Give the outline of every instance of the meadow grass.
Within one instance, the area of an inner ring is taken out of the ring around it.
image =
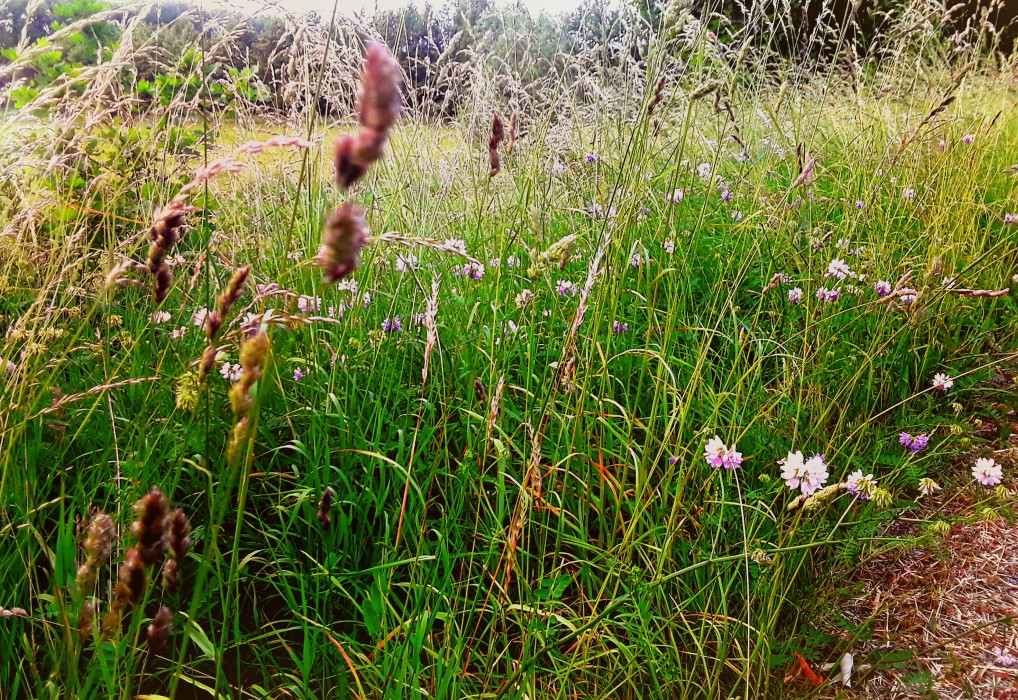
[[[1008,494],[958,479],[949,467],[999,447],[1006,433],[985,441],[966,433],[968,416],[1001,417],[1015,393],[992,382],[1017,361],[1014,293],[976,298],[957,291],[1013,289],[1018,265],[1015,176],[1004,171],[1018,161],[1015,89],[997,76],[973,74],[953,90],[954,104],[925,122],[952,81],[930,77],[930,90],[864,88],[857,94],[837,76],[791,87],[732,85],[732,116],[672,85],[653,121],[643,91],[565,121],[524,113],[525,134],[494,179],[488,176],[486,111],[441,128],[407,116],[395,127],[388,154],[350,195],[365,205],[376,240],[349,281],[327,286],[314,262],[325,218],[341,198],[331,181],[333,130],[323,124],[211,123],[179,115],[166,121],[5,124],[0,267],[4,412],[0,416],[0,606],[26,611],[2,620],[2,695],[13,697],[763,697],[806,692],[779,681],[794,651],[814,662],[839,660],[864,629],[824,638],[810,625],[855,562],[896,542],[882,528],[914,510],[922,477],[974,496],[986,517],[1009,515]],[[153,582],[116,633],[77,636],[82,605],[108,610],[135,503],[154,486],[189,515],[194,543],[174,593]],[[168,299],[156,305],[149,274],[120,263],[144,260],[152,214],[192,178],[195,168],[249,140],[280,132],[311,137],[313,147],[242,156],[243,172],[218,176],[194,193]],[[234,419],[226,393],[250,325],[266,330],[271,348],[253,393],[252,431],[238,460],[227,459]],[[795,509],[777,462],[795,450],[823,455],[833,485],[859,470],[876,479],[878,491],[844,489]],[[94,591],[74,587],[83,525],[96,510],[111,514],[121,534]],[[253,266],[245,292],[225,322],[213,373],[195,388],[195,366],[208,344],[201,323],[238,265]],[[170,641],[160,653],[146,653],[146,628],[161,603],[176,611]],[[743,454],[740,469],[714,469],[702,453],[714,435]],[[541,275],[529,272],[540,253],[575,235],[573,253]],[[907,275],[916,299],[880,297],[873,286]],[[912,454],[898,443],[901,432],[930,435],[930,447]],[[335,495],[327,528],[317,514],[327,488]],[[843,281],[828,275],[834,258],[852,270]],[[947,393],[932,386],[938,372],[955,380]],[[816,298],[821,286],[841,292],[833,302]]]

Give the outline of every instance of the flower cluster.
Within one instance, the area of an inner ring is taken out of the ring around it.
[[[972,469],[973,478],[979,483],[984,486],[995,486],[1001,483],[1003,479],[1003,475],[1002,466],[996,462],[991,458],[978,458]]]
[[[707,442],[704,452],[704,457],[708,464],[715,468],[723,468],[731,470],[737,470],[743,461],[743,455],[739,452],[734,444],[730,449],[716,434],[712,439]]]
[[[913,437],[908,432],[901,432],[899,438],[900,444],[912,453],[916,453],[926,448],[928,444],[928,435],[922,434]]]
[[[789,489],[800,489],[804,496],[810,496],[825,485],[829,477],[828,467],[824,455],[816,454],[806,460],[801,451],[790,452],[785,459],[778,461],[782,468],[781,476]]]
[[[866,500],[871,499],[877,489],[875,480],[872,474],[864,475],[861,470],[856,470],[850,474],[846,481],[847,488],[850,493],[861,500]]]

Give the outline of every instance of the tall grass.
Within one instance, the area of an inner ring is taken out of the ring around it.
[[[951,484],[950,464],[986,444],[959,432],[966,414],[997,411],[1014,396],[987,386],[1016,361],[1015,297],[964,297],[957,288],[1004,290],[1018,270],[1018,226],[1003,223],[1018,207],[1010,166],[1018,161],[1014,84],[980,63],[959,78],[919,51],[881,60],[872,73],[820,69],[803,81],[795,68],[756,70],[742,54],[714,55],[710,35],[690,31],[684,73],[655,38],[643,72],[622,68],[595,92],[562,80],[528,109],[479,92],[457,123],[439,127],[412,111],[396,125],[389,153],[356,190],[375,236],[351,282],[327,286],[314,262],[325,217],[340,198],[331,182],[331,145],[339,130],[307,110],[289,123],[197,117],[172,105],[118,121],[93,106],[42,116],[7,114],[0,157],[0,315],[3,327],[0,432],[0,606],[26,612],[1,620],[2,697],[761,697],[804,692],[774,672],[799,651],[813,661],[837,661],[863,631],[850,628],[841,640],[818,639],[808,623],[843,571],[889,541],[882,526],[913,509],[924,475]],[[115,634],[78,637],[78,611],[89,600],[105,612],[130,535],[131,506],[155,485],[190,516],[195,546],[180,567],[180,592],[166,592],[154,581]],[[309,136],[314,147],[241,156],[243,171],[210,179],[193,193],[169,297],[156,305],[144,262],[148,226],[201,165],[270,134]],[[777,462],[791,450],[824,454],[834,484],[860,469],[876,478],[883,498],[836,497],[793,510]],[[250,439],[240,460],[227,460],[233,422],[221,367],[237,363],[250,313],[269,335],[271,348],[253,392]],[[80,531],[96,509],[112,515],[120,534],[93,595],[75,591]],[[192,378],[207,342],[196,320],[244,264],[252,275],[219,336],[216,368],[199,389]],[[522,137],[490,178],[487,145],[492,112],[520,112]],[[145,628],[162,603],[175,611],[169,643],[157,654],[146,652]],[[715,434],[745,455],[739,471],[712,469],[702,454]],[[536,258],[567,236],[577,237],[572,256],[543,275],[527,274]],[[872,284],[910,273],[915,304],[880,299]],[[897,443],[899,431],[931,434],[931,448],[912,456]],[[956,485],[1003,513],[1007,503],[980,486]],[[836,257],[862,277],[838,283],[825,274]],[[646,112],[660,75],[670,78],[653,116]],[[947,395],[930,384],[941,371],[956,381]],[[318,514],[325,491],[334,494],[327,528]],[[825,304],[814,293],[837,284],[843,296]],[[480,280],[462,272],[468,259],[485,265]]]

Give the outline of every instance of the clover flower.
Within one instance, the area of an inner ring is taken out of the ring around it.
[[[855,205],[858,211],[863,209],[865,205],[863,201],[858,199],[855,201]]]
[[[953,387],[954,381],[947,373],[936,373],[932,383],[933,388],[946,392]]]
[[[192,324],[196,327],[203,327],[206,323],[207,318],[211,311],[207,308],[203,307],[196,310],[192,317]]]
[[[479,263],[467,262],[458,270],[458,273],[470,279],[479,280],[485,275],[485,266]]]
[[[1001,483],[1003,478],[1002,467],[991,458],[978,458],[972,469],[973,478],[983,486],[995,486]]]
[[[443,242],[444,247],[463,255],[467,255],[467,250],[465,241],[463,239],[453,238],[448,238]]]
[[[785,459],[778,462],[782,468],[781,476],[788,488],[793,490],[799,489],[804,496],[810,496],[823,487],[829,476],[827,466],[823,455],[817,454],[806,460],[801,451],[789,452]]]
[[[593,152],[587,152],[584,157],[584,160],[588,163],[596,163],[599,159],[598,154]]]
[[[388,317],[384,319],[381,325],[381,329],[385,332],[389,333],[398,332],[402,330],[401,322],[399,316],[394,316],[390,318]]]
[[[713,468],[723,468],[733,470],[738,469],[743,459],[742,453],[738,452],[734,445],[730,449],[721,439],[716,435],[705,445],[704,458]]]
[[[294,369],[293,378],[295,382],[300,382],[307,374],[299,367]]]
[[[914,437],[906,432],[901,432],[899,438],[900,444],[912,453],[916,453],[926,448],[928,444],[928,435],[924,434],[921,434]]]
[[[1011,654],[1007,648],[1000,649],[1002,648],[996,647],[993,651],[995,658],[994,663],[999,666],[1007,668],[1010,668],[1018,665],[1018,658]]]
[[[850,474],[846,481],[847,490],[854,496],[861,500],[867,500],[871,498],[876,488],[876,483],[872,474],[864,475],[861,470],[856,470]]]
[[[298,297],[297,304],[298,309],[304,314],[317,313],[321,310],[322,301],[321,297],[302,295]]]
[[[149,317],[150,321],[155,324],[161,324],[169,321],[172,317],[170,313],[164,310],[160,310],[152,313]]]
[[[830,261],[827,272],[825,276],[829,277],[833,277],[839,280],[843,280],[849,277],[853,276],[851,269],[843,259],[839,258],[835,258]]]
[[[917,193],[915,189],[910,187],[904,189],[902,193],[902,198],[906,200],[911,200],[915,198]]]
[[[937,491],[941,490],[941,487],[933,480],[929,478],[922,478],[919,482],[918,487],[921,495],[926,496],[932,495]]]
[[[964,144],[969,145],[973,144],[975,139],[974,134],[968,133],[964,135],[961,140]]]
[[[713,168],[710,163],[703,162],[705,163],[700,163],[697,167],[697,173],[700,178],[705,181],[709,181],[712,177]]]
[[[732,199],[732,193],[728,189],[724,189],[720,196],[722,200],[726,203],[730,203]]]
[[[577,290],[577,285],[569,280],[558,280],[556,284],[556,291],[559,295],[564,296],[575,294]]]
[[[885,296],[891,293],[892,289],[892,285],[888,281],[884,280],[878,280],[874,285],[874,289],[879,296]]]
[[[631,267],[639,267],[644,264],[645,260],[642,254],[636,251],[631,257],[629,263]]]
[[[628,331],[628,324],[614,319],[612,328],[614,333],[623,333]]]
[[[674,239],[668,239],[662,243],[662,247],[665,252],[669,255],[673,255],[676,249],[676,245]]]
[[[800,287],[796,287],[788,291],[788,298],[789,302],[794,303],[798,303],[802,300],[803,292]]]
[[[684,198],[684,189],[675,189],[670,195],[666,195],[669,202],[674,204],[678,204],[682,202]]]
[[[1004,217],[1004,224],[1013,224],[1018,223],[1018,214],[1006,213]]]
[[[243,371],[241,365],[237,363],[224,362],[219,371],[222,377],[232,383],[237,382],[240,378],[242,371]]]
[[[841,296],[841,290],[836,287],[832,289],[828,289],[827,287],[822,287],[816,291],[816,298],[822,302],[827,303],[837,301]]]
[[[536,296],[530,289],[524,289],[523,291],[516,295],[515,300],[516,305],[518,308],[522,308],[530,304]]]

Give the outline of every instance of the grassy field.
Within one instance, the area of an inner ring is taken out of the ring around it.
[[[856,564],[889,549],[935,543],[952,524],[940,511],[958,497],[972,501],[964,519],[1013,518],[1014,465],[1007,439],[1015,398],[1018,248],[1018,91],[1008,76],[974,71],[961,80],[926,74],[922,88],[888,75],[859,86],[837,75],[794,86],[731,82],[712,91],[683,79],[667,83],[653,117],[646,114],[655,86],[559,120],[521,112],[522,136],[489,177],[487,110],[440,128],[407,115],[394,126],[388,154],[347,194],[333,184],[332,144],[340,130],[326,123],[70,120],[8,115],[0,148],[0,365],[0,504],[0,697],[702,698],[835,696],[838,686],[783,681],[798,652],[815,668],[853,651],[868,627],[838,618],[838,591]],[[315,261],[327,215],[347,196],[363,205],[374,237],[354,274],[330,286]],[[151,225],[203,163],[241,163],[188,191],[181,239],[166,255],[174,280],[159,304],[145,263]],[[238,267],[252,267],[216,338],[212,371],[199,382],[208,318]],[[190,520],[190,549],[179,527],[164,560],[161,530],[166,509],[154,487]],[[309,147],[243,148],[272,135],[308,137]],[[909,657],[875,653],[855,659],[878,672]],[[897,537],[888,528],[918,519],[920,535]],[[251,405],[237,409],[236,386],[250,391]],[[261,331],[268,342],[263,356],[250,338]],[[179,572],[178,586],[164,576],[168,560]]]

